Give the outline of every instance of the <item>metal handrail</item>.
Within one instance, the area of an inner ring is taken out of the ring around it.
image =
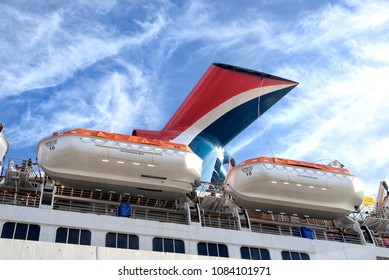
[[[102,201],[94,199],[88,199],[77,197],[71,197],[55,195],[53,206],[54,210],[68,211],[113,216],[118,216],[118,208],[121,202],[109,201]],[[187,213],[183,211],[156,207],[132,204],[132,210],[130,218],[135,219],[143,219],[162,222],[182,224],[188,224],[188,220]],[[298,237],[302,237],[300,229],[302,225],[291,224],[284,222],[253,219],[254,220],[250,220],[252,232]],[[32,207],[39,207],[40,192],[23,192],[11,190],[0,190],[0,204],[5,204]],[[211,213],[203,212],[201,215],[201,225],[205,227],[220,228],[234,230],[239,230],[238,219],[230,213]],[[333,231],[318,227],[312,227],[315,239],[356,244],[362,244],[359,236],[357,232],[347,232]],[[381,238],[375,237],[376,245],[382,247],[389,247],[389,244],[384,244]]]
[[[120,204],[119,202],[104,202],[99,200],[60,196],[56,195],[54,200],[53,209],[58,210],[75,212],[99,214],[101,215],[118,216],[118,208]],[[184,212],[178,210],[168,209],[160,209],[155,207],[151,207],[139,205],[132,205],[132,211],[130,217],[134,219],[142,219],[173,223],[186,224],[188,220]]]
[[[201,225],[205,227],[221,228],[226,229],[237,230],[239,229],[238,224],[237,218],[233,216],[231,215],[233,214],[227,215],[216,215],[212,213],[203,213],[201,216]]]
[[[0,204],[14,205],[32,207],[39,207],[39,203],[40,195],[39,193],[24,192],[9,190],[0,190]]]

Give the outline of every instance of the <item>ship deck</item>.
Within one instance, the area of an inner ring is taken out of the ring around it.
[[[369,249],[368,258],[385,259],[389,248],[388,233],[384,231],[375,232],[369,241],[364,228],[365,222],[374,217],[364,212],[363,216],[346,217],[334,220],[311,217],[291,216],[243,209],[237,205],[227,196],[216,193],[191,199],[185,196],[179,199],[171,200],[160,199],[96,190],[88,190],[48,184],[47,178],[42,177],[39,171],[29,167],[28,162],[25,170],[14,171],[8,170],[4,178],[6,183],[0,187],[0,202],[7,214],[1,219],[5,223],[25,223],[30,221],[25,216],[34,217],[32,223],[42,224],[42,241],[56,243],[53,232],[58,228],[69,227],[90,229],[96,238],[90,245],[97,246],[96,251],[106,246],[102,232],[124,232],[141,236],[143,249],[146,257],[152,249],[149,244],[151,236],[159,236],[164,232],[164,238],[182,240],[187,244],[189,257],[196,257],[198,242],[224,242],[230,246],[232,257],[239,258],[239,247],[262,246],[269,249],[273,258],[278,259],[283,250],[306,253],[314,259],[338,258],[340,255],[333,253],[342,250],[345,259],[366,256],[365,250]],[[120,208],[123,203],[132,206],[129,215],[121,216]],[[353,256],[347,253],[346,247],[354,252]],[[19,218],[12,213],[23,213]],[[137,258],[136,253],[128,258]],[[13,211],[9,206],[16,207]]]
[[[120,203],[130,203],[132,209],[130,219],[139,219],[169,223],[188,225],[200,222],[202,227],[218,228],[223,229],[249,231],[258,233],[305,238],[302,228],[310,228],[313,234],[309,237],[314,239],[356,244],[363,244],[363,241],[357,231],[350,229],[345,232],[340,232],[336,226],[336,221],[311,218],[305,218],[244,210],[229,212],[212,211],[201,208],[199,204],[192,204],[189,209],[177,208],[177,201],[164,200],[142,197],[132,197],[128,195],[58,187],[53,196],[52,210],[95,214],[98,215],[117,216]],[[16,205],[22,207],[44,207],[48,202],[40,199],[41,195],[40,191],[31,192],[8,190],[0,190],[0,204]],[[381,242],[376,243],[382,246],[389,247]]]

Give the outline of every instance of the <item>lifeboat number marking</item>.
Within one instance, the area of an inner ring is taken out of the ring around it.
[[[55,146],[57,142],[57,140],[52,140],[50,141],[49,141],[45,143],[46,147],[48,147],[50,151],[51,151],[55,150]]]
[[[252,171],[253,167],[251,166],[247,167],[241,168],[241,171],[247,175],[245,176],[250,176],[252,175]]]
[[[313,179],[317,180],[318,178],[319,177],[305,175],[297,174],[297,176],[306,178]]]
[[[132,150],[124,149],[120,149],[120,152],[125,153],[127,153],[139,155],[144,155],[144,153],[142,152],[140,152]]]
[[[151,154],[154,155],[163,155],[160,153],[145,151],[139,151],[131,149],[122,148],[118,147],[114,147],[110,146],[96,144],[95,146],[98,147],[113,149],[118,150],[123,153],[127,153],[139,155]]]

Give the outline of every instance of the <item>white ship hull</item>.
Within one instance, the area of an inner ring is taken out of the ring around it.
[[[270,211],[274,213],[284,213],[288,215],[296,214],[300,216],[308,216],[320,218],[336,218],[344,216],[354,211],[361,205],[363,198],[363,192],[359,179],[352,175],[331,172],[307,167],[287,165],[268,162],[268,158],[260,158],[255,161],[252,160],[247,163],[239,165],[230,170],[225,184],[226,190],[236,201],[241,206],[245,208],[259,210],[266,212]]]
[[[143,195],[149,197],[156,197],[164,199],[173,199],[191,192],[195,183],[200,179],[202,160],[190,150],[179,149],[163,146],[156,146],[134,142],[126,142],[78,134],[65,134],[43,140],[38,145],[37,162],[49,177],[63,185],[94,190],[98,189],[133,195]]]
[[[340,221],[312,219],[288,219],[284,215],[280,220],[277,215],[259,216],[252,212],[248,212],[248,216],[244,217],[237,212],[210,212],[204,209],[197,213],[187,202],[180,209],[149,206],[145,204],[132,203],[132,215],[128,217],[116,217],[118,202],[111,200],[101,200],[82,198],[76,190],[66,197],[60,188],[53,196],[52,204],[39,204],[39,194],[35,197],[32,193],[26,202],[24,195],[28,193],[1,192],[0,209],[2,214],[0,218],[0,230],[3,235],[0,239],[0,259],[88,259],[92,260],[125,259],[149,260],[154,259],[184,259],[188,260],[201,259],[214,259],[219,256],[200,254],[198,245],[205,242],[225,246],[227,254],[219,261],[230,259],[242,259],[242,248],[259,248],[268,252],[268,260],[283,260],[283,252],[297,252],[308,255],[310,260],[338,260],[342,259],[363,260],[382,258],[389,258],[389,245],[368,243],[357,223],[349,219],[343,220],[342,226],[347,227],[347,233],[343,235],[328,231],[328,227],[335,231],[334,223],[340,224]],[[83,230],[90,233],[89,243],[85,244],[68,240],[64,243],[57,240],[59,229]],[[139,240],[137,248],[112,247],[107,244],[107,236],[113,233],[123,236],[128,235],[137,236]],[[154,249],[154,238],[180,241],[184,242],[185,254],[170,251],[162,252]],[[20,228],[24,224],[40,228],[35,240],[15,232],[9,233],[9,224]],[[303,227],[310,227],[315,233],[312,239],[296,233]],[[200,220],[197,214],[201,215]]]

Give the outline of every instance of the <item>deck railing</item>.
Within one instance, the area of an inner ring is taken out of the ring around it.
[[[381,247],[389,248],[389,234],[388,236],[386,235],[376,235],[372,238],[374,238],[374,243],[375,241],[376,246]]]
[[[344,233],[334,230],[328,230],[327,224],[333,222],[323,221],[311,221],[310,225],[308,220],[298,220],[288,217],[274,217],[271,215],[256,216],[252,213],[248,215],[251,231],[259,233],[286,236],[303,237],[300,230],[304,226],[312,227],[314,239],[357,244],[363,244],[357,232],[350,230]],[[158,202],[142,198],[137,199],[138,204],[131,204],[131,219],[142,219],[169,223],[182,224],[184,225],[189,224],[193,217],[188,217],[187,212],[183,209],[171,209],[171,202],[167,203]],[[81,195],[70,196],[67,194],[61,196],[57,190],[52,207],[56,210],[86,213],[91,213],[101,215],[118,216],[118,210],[120,203],[116,199],[109,201],[90,198],[86,198]],[[40,192],[24,192],[9,190],[0,190],[0,204],[5,204],[39,208]],[[239,230],[239,219],[230,213],[210,213],[205,211],[201,213],[201,227],[221,228],[231,230]],[[379,246],[389,248],[389,243],[384,243],[383,238],[376,237],[374,242]],[[169,208],[163,207],[169,204]],[[148,205],[157,205],[158,207]],[[89,193],[87,196],[91,197]]]
[[[22,192],[10,190],[0,190],[0,204],[14,205],[32,207],[39,207],[40,193]]]
[[[201,224],[203,227],[224,228],[222,229],[238,230],[239,228],[237,218],[233,217],[232,214],[228,214],[228,213],[224,214],[220,213],[203,213],[201,216]]]
[[[77,198],[76,197],[68,198],[61,196],[56,196],[54,200],[53,209],[57,210],[97,214],[101,215],[118,216],[118,210],[120,203],[118,202],[102,202],[93,199]],[[170,209],[165,209],[154,207],[132,204],[131,207],[132,211],[128,218],[150,220],[154,221],[175,223],[182,224],[188,224],[188,220],[184,212],[182,211]]]
[[[297,223],[291,224],[279,221],[270,220],[260,220],[253,218],[255,219],[250,220],[251,224],[251,230],[254,232],[277,235],[289,236],[298,237],[305,237],[302,233],[302,227],[309,227],[312,231],[312,239],[332,241],[348,243],[357,244],[362,244],[361,238],[356,231],[349,229],[343,232],[340,231],[334,228],[329,228],[317,226],[309,225],[305,223]]]

